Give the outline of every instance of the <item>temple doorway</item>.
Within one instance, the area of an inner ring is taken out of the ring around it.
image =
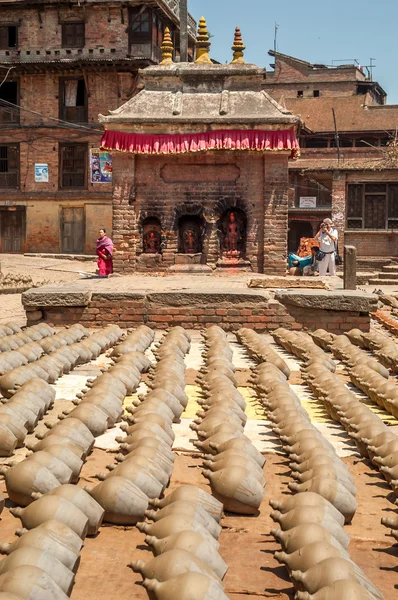
[[[246,251],[247,225],[247,219],[243,210],[238,208],[231,208],[224,212],[218,223],[218,229],[220,233],[220,253],[223,258],[236,259],[244,258]]]
[[[195,254],[202,253],[203,219],[197,215],[184,215],[179,218],[178,225],[178,252],[184,254]]]
[[[301,237],[302,238],[313,238],[313,227],[310,221],[293,221],[295,220],[289,222],[288,243],[288,253],[296,253],[299,247]]]

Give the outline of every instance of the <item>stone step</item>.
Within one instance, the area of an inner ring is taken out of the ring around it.
[[[398,280],[396,279],[387,279],[373,278],[375,279],[370,279],[368,283],[370,285],[381,286],[385,286],[387,285],[396,286],[398,290]]]
[[[398,273],[398,264],[393,264],[391,265],[386,265],[382,268],[382,272],[387,273]]]
[[[388,279],[397,280],[398,282],[398,271],[392,271],[390,272],[381,272],[377,274],[377,277],[381,279]]]

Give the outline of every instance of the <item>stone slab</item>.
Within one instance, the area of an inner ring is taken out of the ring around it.
[[[129,290],[113,291],[104,291],[98,292],[92,291],[92,301],[102,301],[100,300],[109,301],[121,302],[126,301],[143,301],[147,294],[143,291],[138,291],[134,290],[130,291]]]
[[[292,277],[266,276],[251,279],[248,284],[248,288],[285,289],[295,288],[304,289],[330,289],[326,282],[316,277]]]
[[[93,292],[88,287],[81,285],[73,285],[75,286],[55,287],[45,286],[38,288],[33,288],[28,290],[22,294],[22,304],[27,309],[36,308],[44,308],[48,306],[55,307],[81,307],[88,306]]]
[[[24,253],[24,256],[28,257],[37,258],[55,259],[70,260],[74,260],[86,262],[90,262],[98,260],[96,255],[86,255],[64,254],[40,253]]]
[[[192,275],[204,275],[212,273],[212,269],[210,266],[191,263],[189,264],[176,264],[171,266],[167,269],[168,273],[180,274],[181,273],[188,273]]]
[[[240,291],[237,293],[233,291],[227,291],[223,290],[218,292],[216,290],[212,293],[206,292],[186,292],[182,291],[176,292],[152,293],[147,296],[148,301],[158,305],[175,306],[184,306],[188,305],[203,306],[207,306],[211,304],[231,303],[241,304],[239,303],[254,304],[261,302],[268,303],[271,297],[265,292],[258,292]]]
[[[302,290],[298,292],[291,290],[276,291],[275,298],[283,304],[288,304],[307,309],[316,309],[340,311],[348,311],[363,312],[367,313],[374,312],[377,308],[378,297],[373,294],[369,294],[358,291],[345,290],[329,291],[307,290]]]

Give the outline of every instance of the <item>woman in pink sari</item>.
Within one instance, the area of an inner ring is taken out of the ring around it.
[[[103,227],[99,231],[99,237],[96,243],[96,251],[98,258],[98,273],[100,277],[107,277],[113,273],[113,263],[112,259],[113,249],[113,243],[111,239],[106,236],[106,231]]]

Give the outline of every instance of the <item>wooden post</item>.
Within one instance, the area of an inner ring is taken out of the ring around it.
[[[179,0],[180,6],[179,14],[180,16],[180,62],[188,62],[188,11],[187,0]]]
[[[356,247],[352,246],[344,246],[344,266],[343,264],[344,272],[344,289],[351,290],[356,290],[357,284],[356,260],[357,252]]]

